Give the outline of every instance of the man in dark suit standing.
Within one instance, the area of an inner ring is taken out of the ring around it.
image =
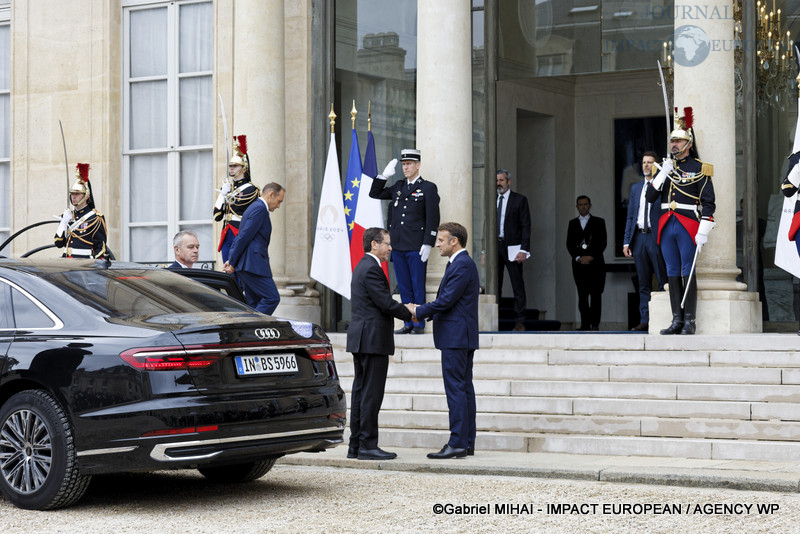
[[[173,270],[187,268],[192,268],[193,264],[197,262],[199,257],[199,240],[197,234],[190,230],[182,230],[175,235],[173,239],[173,244],[175,261],[167,268]]]
[[[388,259],[392,249],[390,236],[387,230],[372,227],[364,231],[363,244],[365,254],[353,270],[351,285],[351,300],[352,318],[348,329],[346,350],[353,354],[354,376],[351,395],[350,440],[347,457],[362,460],[388,460],[396,458],[396,453],[384,451],[378,447],[378,417],[382,402],[390,355],[394,353],[393,317],[407,321],[411,320],[412,314],[406,307],[392,298],[389,283],[380,264]]]
[[[607,235],[604,219],[590,215],[591,203],[589,197],[582,195],[576,199],[576,207],[580,215],[569,222],[566,245],[570,255],[574,280],[576,284],[579,298],[579,310],[581,318],[580,330],[598,330],[601,318],[602,304],[602,296],[605,280],[605,267],[603,253],[607,245]]]
[[[498,254],[498,299],[502,294],[504,268],[508,270],[514,297],[515,325],[513,331],[525,331],[526,294],[523,276],[523,264],[530,256],[531,223],[528,202],[525,196],[510,190],[511,180],[511,173],[504,169],[499,169],[496,176],[496,188],[498,193],[497,206]]]
[[[386,184],[388,179],[395,174],[396,158],[389,162],[382,174],[378,175],[373,182],[369,193],[370,197],[390,201],[388,208],[387,225],[393,244],[392,260],[402,302],[406,304],[425,302],[425,290],[427,261],[436,237],[436,230],[439,224],[439,200],[438,189],[434,183],[423,179],[420,175],[421,155],[418,149],[402,149],[401,154],[402,169],[405,179],[399,180],[390,186]],[[422,334],[424,330],[424,322],[407,321],[403,328],[395,332],[399,334]]]
[[[474,353],[479,344],[478,325],[478,307],[480,282],[477,267],[465,249],[468,237],[466,228],[454,221],[439,225],[436,244],[441,256],[450,258],[434,302],[418,305],[409,305],[418,320],[433,316],[433,334],[435,347],[441,351],[442,371],[449,412],[450,439],[440,451],[427,454],[430,459],[462,458],[474,454],[476,431],[476,406],[472,375]]]
[[[645,197],[647,186],[653,179],[652,169],[657,157],[656,152],[648,151],[642,156],[642,167],[644,179],[632,184],[628,205],[627,218],[623,242],[623,254],[627,257],[633,257],[638,279],[639,297],[640,323],[631,329],[635,331],[649,331],[649,305],[652,289],[652,278],[655,273],[659,291],[663,290],[666,279],[666,268],[657,239],[658,222],[661,214],[660,203],[648,202]]]
[[[238,233],[231,247],[228,260],[222,268],[230,274],[236,272],[243,287],[248,304],[260,312],[271,315],[279,305],[280,297],[270,269],[268,250],[272,227],[269,213],[277,209],[284,200],[285,190],[281,185],[273,182],[264,187],[260,199],[249,206],[242,217]]]

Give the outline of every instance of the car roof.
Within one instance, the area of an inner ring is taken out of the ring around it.
[[[83,260],[60,258],[41,259],[25,258],[2,258],[0,261],[0,268],[3,268],[33,274],[44,274],[75,271],[104,269],[106,270],[155,269],[152,267],[135,263],[129,262],[102,260],[93,260],[89,259]]]

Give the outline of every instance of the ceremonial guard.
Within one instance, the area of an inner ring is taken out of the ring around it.
[[[71,207],[66,209],[63,213],[54,240],[56,247],[66,249],[61,257],[72,258],[106,258],[108,254],[106,246],[107,230],[103,215],[96,209],[88,176],[90,167],[89,163],[78,163],[76,167],[76,181],[69,190]]]
[[[369,193],[370,197],[390,201],[388,210],[387,223],[393,249],[391,254],[401,298],[404,304],[419,304],[425,302],[425,287],[427,260],[436,239],[439,222],[439,200],[438,189],[434,183],[423,179],[419,174],[421,159],[420,151],[415,149],[403,149],[401,153],[402,169],[406,180],[400,180],[387,187],[387,180],[395,174],[396,158],[389,162],[382,174],[378,175],[373,182]],[[421,334],[424,330],[424,321],[407,321],[402,329],[394,332],[400,334]]]
[[[695,333],[696,327],[697,286],[695,269],[697,255],[707,241],[709,231],[714,228],[715,197],[712,179],[714,166],[699,160],[692,125],[692,108],[686,106],[683,117],[678,117],[676,107],[675,128],[670,135],[670,151],[673,159],[664,160],[655,179],[648,185],[646,196],[648,202],[660,201],[662,212],[658,228],[658,239],[666,265],[673,322],[669,327],[660,331],[662,335],[684,334],[691,335]]]
[[[224,181],[213,210],[215,221],[224,220],[224,225],[222,230],[218,248],[222,255],[223,263],[228,260],[230,248],[235,237],[238,233],[242,216],[247,208],[260,197],[261,190],[251,182],[249,159],[245,134],[234,137],[235,153],[229,162],[228,178]]]

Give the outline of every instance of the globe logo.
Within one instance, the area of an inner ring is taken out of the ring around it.
[[[694,25],[684,25],[676,29],[672,37],[673,47],[673,59],[679,65],[685,67],[693,67],[699,65],[708,57],[711,48],[710,43],[710,39],[703,29]]]

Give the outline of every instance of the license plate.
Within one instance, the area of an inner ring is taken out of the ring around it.
[[[291,374],[298,370],[295,354],[291,353],[276,353],[274,354],[251,356],[235,356],[235,363],[238,376],[248,376],[272,374]]]

